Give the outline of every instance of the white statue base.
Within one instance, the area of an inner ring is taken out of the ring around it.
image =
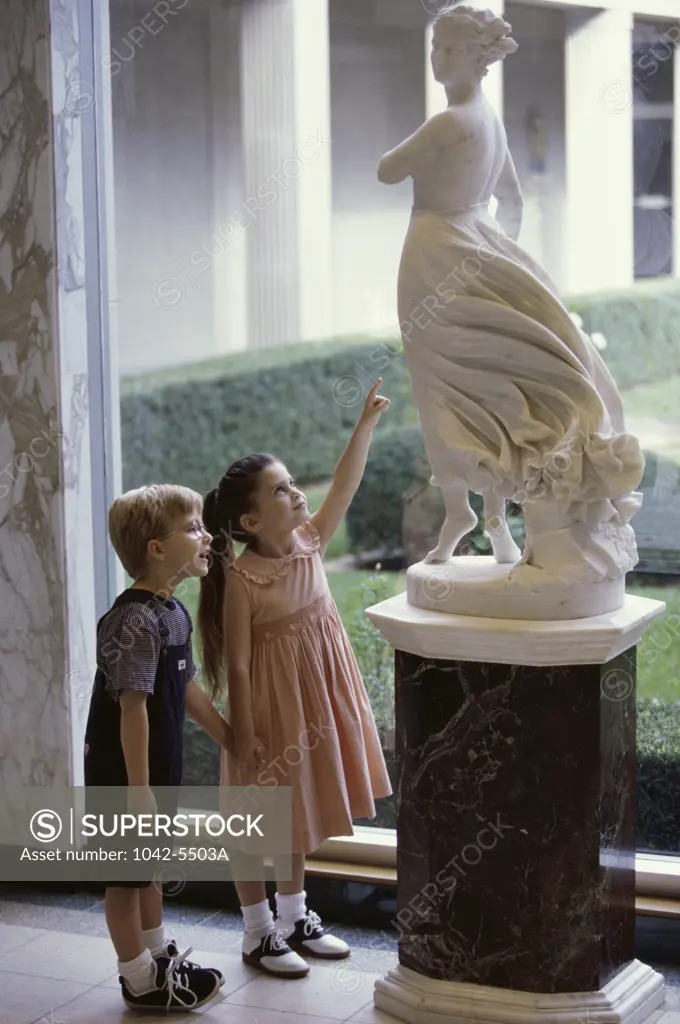
[[[417,608],[452,614],[501,619],[548,621],[587,618],[616,611],[624,606],[625,598],[625,576],[597,581],[575,581],[570,584],[563,579],[527,564],[507,565],[499,564],[491,556],[458,556],[444,563],[428,564],[422,561],[411,566],[407,572],[407,597],[410,604]]]
[[[665,612],[665,602],[628,594],[622,607],[615,611],[577,620],[570,619],[539,621],[506,618],[502,620],[449,613],[414,607],[403,592],[366,609],[366,615],[395,649],[426,658],[530,666],[586,665],[605,664],[638,643],[653,620]]]
[[[428,978],[400,965],[375,984],[374,1002],[377,1007],[411,1024],[445,1024],[448,1020],[460,1024],[557,1024],[638,1024],[645,1024],[663,1006],[665,998],[664,977],[648,966],[635,959],[599,991],[579,993],[534,993],[470,984],[451,982]]]

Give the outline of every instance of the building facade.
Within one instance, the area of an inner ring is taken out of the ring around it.
[[[111,54],[101,72],[110,84],[114,165],[109,169],[115,213],[120,369],[124,375],[210,358],[229,352],[391,328],[396,322],[395,281],[410,205],[410,181],[389,189],[376,180],[379,158],[446,103],[443,90],[432,80],[429,61],[432,16],[440,0],[239,0],[176,2],[172,18],[151,16],[142,0],[111,0]],[[544,1],[529,4],[492,1],[511,24],[520,51],[490,71],[486,89],[503,116],[526,201],[522,243],[544,266],[562,291],[570,294],[624,288],[640,277],[675,273],[678,243],[673,227],[676,54],[680,5],[676,0],[619,0],[605,8]]]

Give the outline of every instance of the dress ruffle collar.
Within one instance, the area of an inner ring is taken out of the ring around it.
[[[288,574],[294,562],[298,559],[308,557],[320,549],[320,540],[318,532],[312,522],[308,521],[293,532],[293,549],[291,553],[280,558],[266,558],[249,549],[243,552],[234,562],[230,571],[235,571],[253,582],[261,584],[267,584]]]

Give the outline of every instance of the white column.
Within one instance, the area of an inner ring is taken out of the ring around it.
[[[97,216],[94,160],[84,165],[80,120],[93,108],[83,84],[78,0],[64,0],[58,5],[57,24],[49,24],[54,11],[49,4],[7,0],[0,15],[0,121],[6,129],[6,143],[0,149],[0,214],[13,230],[0,241],[0,272],[3,278],[5,325],[0,341],[0,784],[7,786],[82,784],[84,728],[94,671],[95,603],[92,502],[93,474],[101,470],[90,457],[91,415],[104,416],[91,385],[88,345],[88,304],[99,301],[98,263],[85,265],[85,229]],[[93,64],[91,49],[86,58],[91,75]]]
[[[566,171],[567,223],[565,253],[565,291],[573,293],[625,287],[632,283],[634,267],[633,203],[632,13],[620,9],[597,13],[568,11],[565,62],[566,99]]]
[[[241,111],[240,29],[243,8],[236,6],[224,7],[213,4],[210,8],[210,72],[213,100],[213,151],[213,202],[211,219],[216,236],[224,241],[223,251],[211,264],[213,279],[213,330],[216,353],[245,349],[248,345],[247,236],[244,230],[243,206],[244,200]]]
[[[243,206],[239,216],[247,241],[249,346],[262,347],[321,337],[331,332],[331,173],[329,27],[327,0],[260,0],[243,8],[241,65],[244,173]]]

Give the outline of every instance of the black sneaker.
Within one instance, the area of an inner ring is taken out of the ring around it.
[[[215,975],[219,982],[221,988],[226,980],[223,975],[217,968],[203,968],[193,962],[183,959],[183,965],[189,972],[207,970],[211,972]],[[173,939],[166,942],[166,950],[162,955],[169,959],[173,959],[179,956],[179,949]]]
[[[185,953],[171,958],[161,957],[156,960],[156,972],[155,987],[139,995],[132,993],[127,986],[124,978],[120,976],[123,1000],[130,1009],[146,1011],[151,1010],[162,1010],[168,1012],[185,1012],[198,1008],[211,1000],[219,990],[220,984],[213,971],[196,968],[189,970],[185,958],[192,949],[187,949]]]

